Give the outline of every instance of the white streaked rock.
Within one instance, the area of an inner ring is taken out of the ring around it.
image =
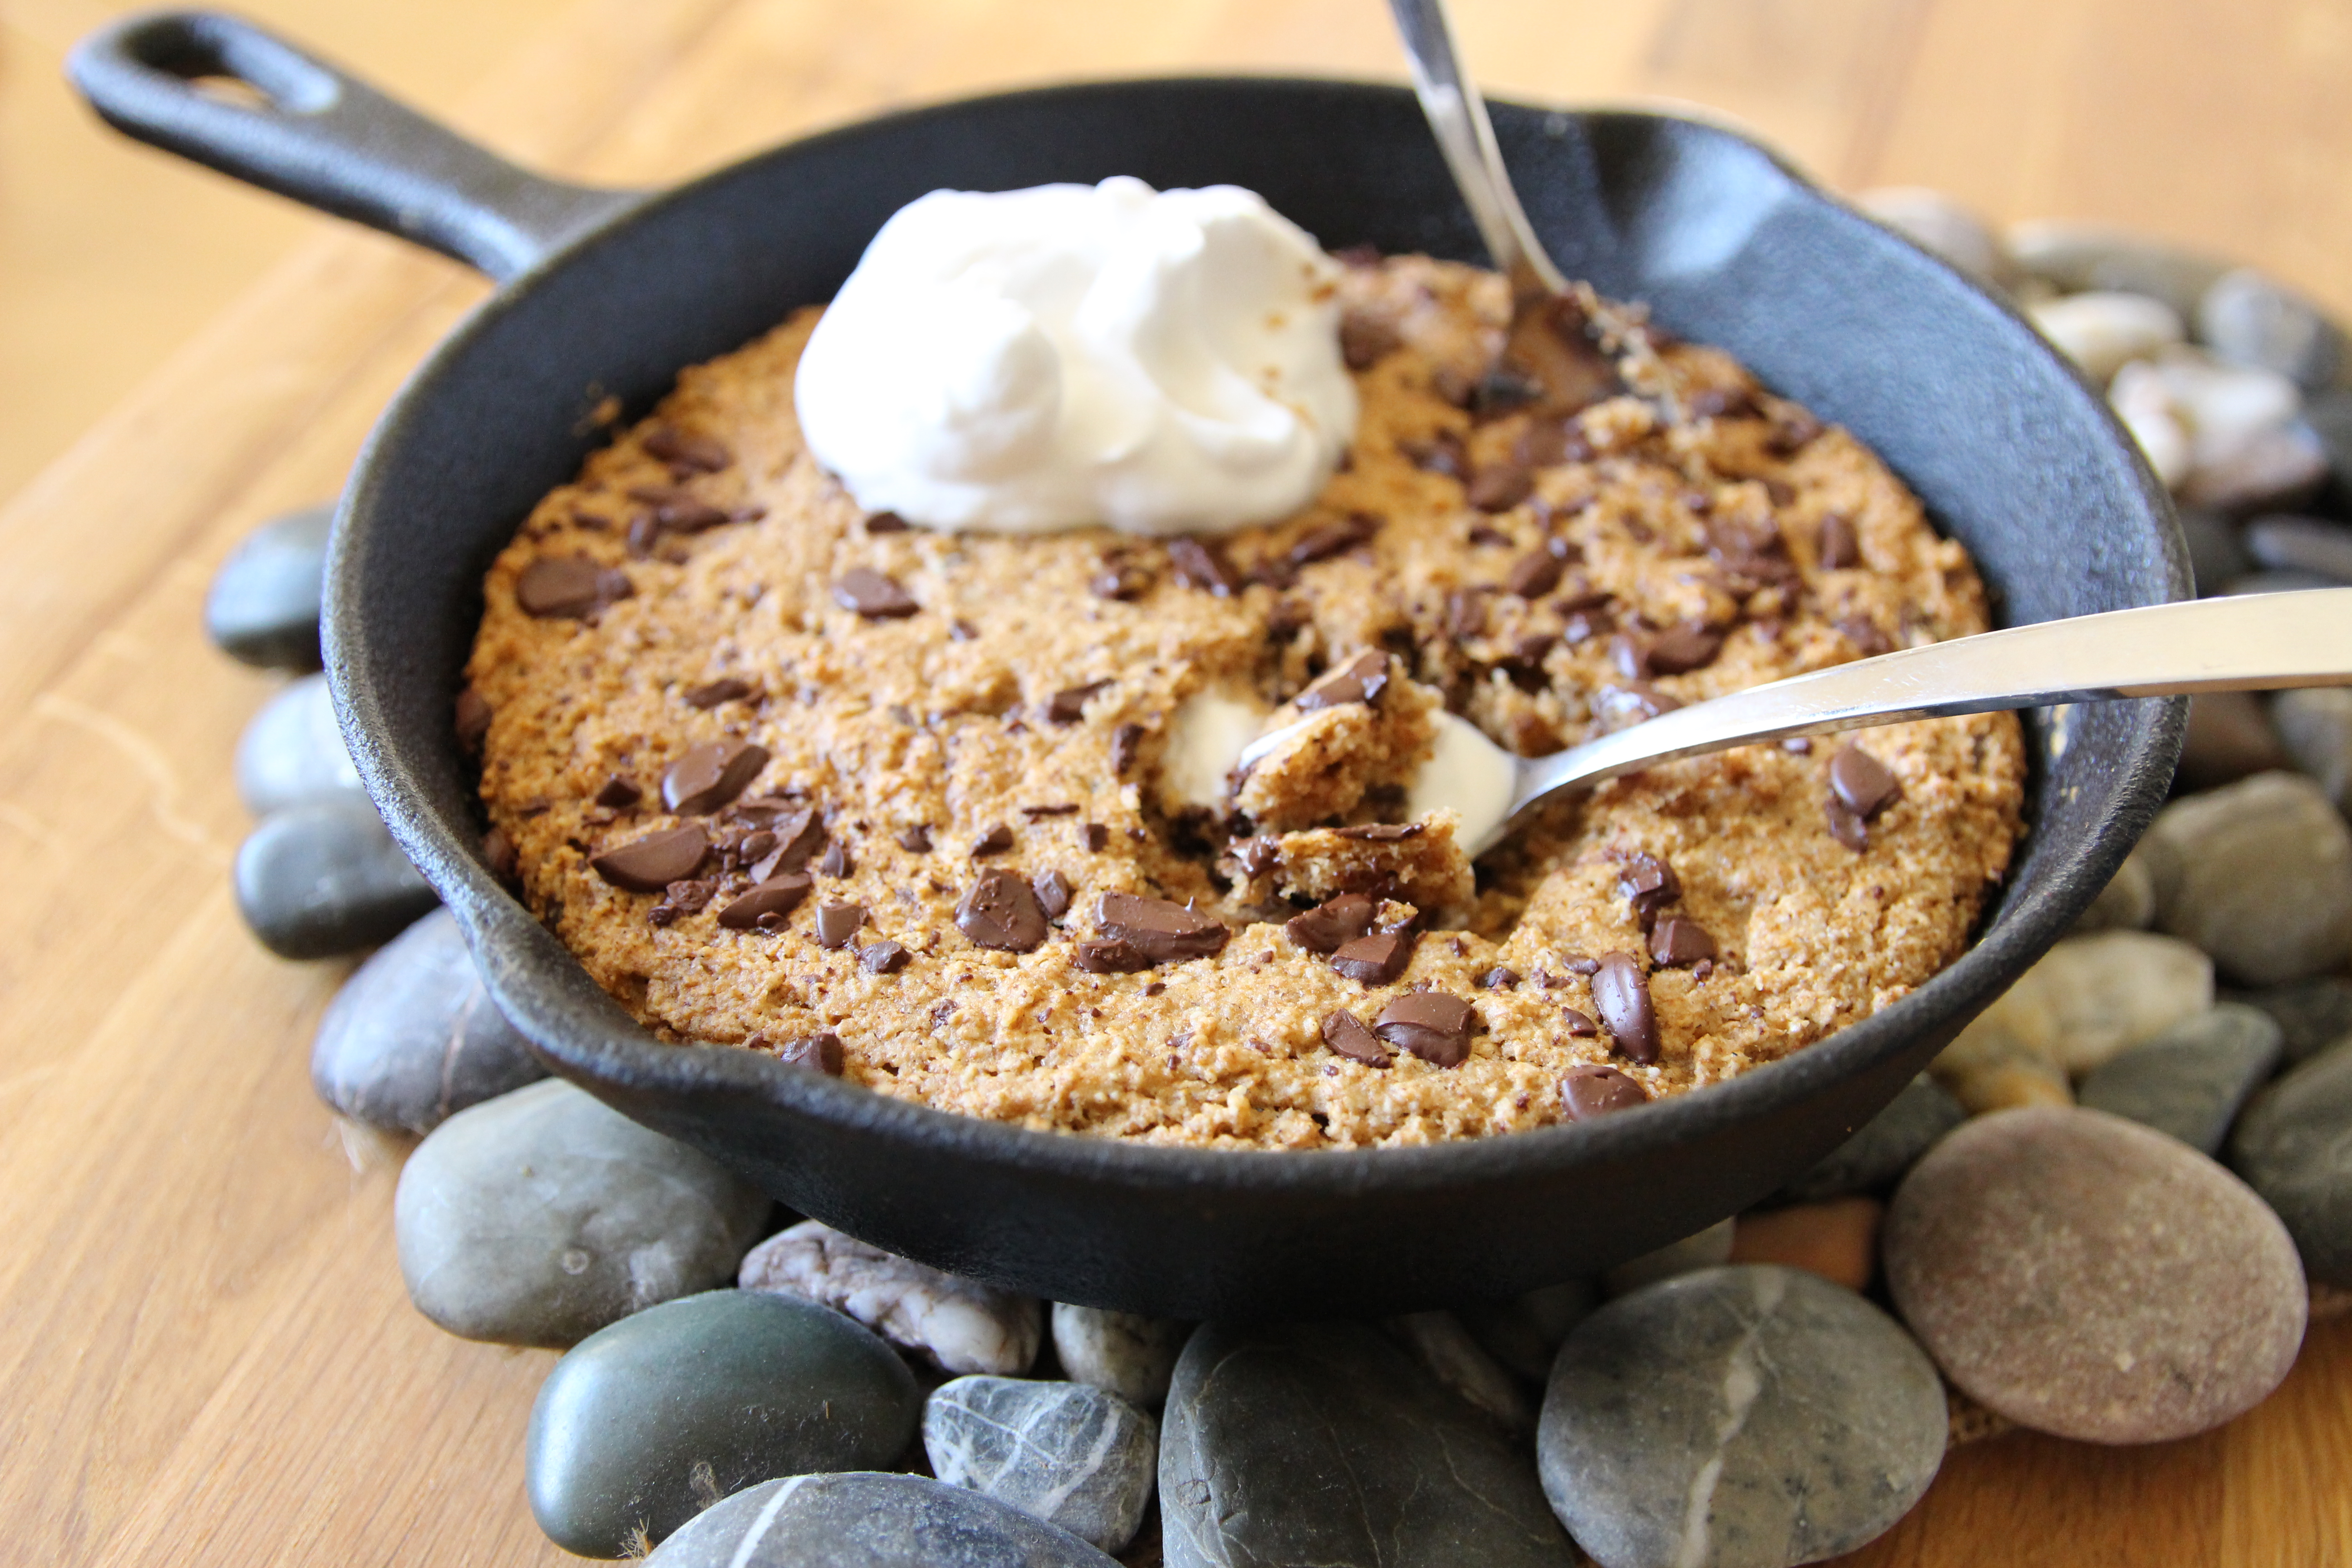
[[[1121,1550],[1134,1539],[1153,1489],[1157,1459],[1157,1426],[1148,1415],[1124,1400],[1085,1384],[967,1375],[934,1390],[925,1408],[921,1430],[926,1452],[937,1479],[1007,1504],[1111,1552]]]
[[[2161,301],[2140,294],[2098,291],[2065,296],[2029,306],[2027,312],[2036,328],[2095,380],[2104,384],[2126,363],[2184,341],[2186,330],[2178,313]]]
[[[948,1373],[1024,1373],[1034,1361],[1043,1335],[1043,1308],[1039,1301],[929,1268],[855,1239],[815,1221],[805,1221],[763,1241],[743,1258],[738,1278],[740,1288],[798,1295],[844,1312],[900,1346],[920,1352]]]

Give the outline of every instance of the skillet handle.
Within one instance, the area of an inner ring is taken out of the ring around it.
[[[131,136],[246,182],[440,251],[503,282],[641,198],[635,193],[580,186],[541,178],[452,133],[331,66],[240,19],[214,12],[157,12],[125,19],[91,33],[72,50],[66,67],[73,83],[104,121]]]

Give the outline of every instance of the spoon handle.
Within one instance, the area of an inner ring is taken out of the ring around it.
[[[1749,689],[1676,710],[1551,756],[1523,762],[1507,816],[1515,817],[1558,791],[1588,786],[1654,764],[1752,743],[1919,719],[2071,702],[2200,692],[2352,685],[2352,587],[2187,601],[2024,626],[1890,653]]]
[[[1391,0],[1391,9],[1411,61],[1417,94],[1442,153],[1497,270],[1510,279],[1515,300],[1552,297],[1567,292],[1568,284],[1533,231],[1504,165],[1485,104],[1463,66],[1443,0]]]

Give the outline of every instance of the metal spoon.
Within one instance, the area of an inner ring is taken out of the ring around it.
[[[1448,715],[1433,758],[1408,793],[1408,815],[1446,805],[1463,814],[1463,837],[1475,856],[1494,847],[1544,801],[1656,764],[1748,744],[1928,718],[2074,702],[2218,691],[2352,685],[2352,587],[2187,601],[2020,626],[1889,653],[1766,684],[1680,709],[1549,756],[1526,759],[1502,750],[1465,721]],[[1301,726],[1294,723],[1244,747],[1237,763],[1244,769],[1279,747]]]

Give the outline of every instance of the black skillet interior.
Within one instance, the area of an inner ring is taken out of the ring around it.
[[[185,112],[179,79],[212,69],[297,80],[270,41],[216,17],[138,23],[91,40],[75,68],[92,102],[131,133],[519,277],[450,339],[386,413],[346,493],[329,576],[328,662],[359,768],[397,836],[466,924],[497,998],[556,1068],[621,1108],[744,1169],[791,1205],[894,1250],[1050,1298],[1181,1316],[1385,1310],[1505,1295],[1609,1264],[1698,1228],[1764,1194],[1864,1120],[2059,934],[2104,884],[2160,800],[2180,741],[2182,704],[2147,700],[2078,710],[2061,752],[2039,746],[2031,833],[1978,945],[1927,986],[1854,1027],[1735,1082],[1596,1123],[1426,1149],[1294,1155],[1119,1146],[944,1115],[727,1050],[653,1043],[478,864],[479,810],[451,736],[450,702],[480,608],[479,575],[539,495],[571,475],[598,437],[583,416],[607,394],[640,415],[687,365],[738,346],[798,305],[828,299],[891,212],[934,187],[997,189],[1133,174],[1160,187],[1231,183],[1251,187],[1325,242],[1481,259],[1479,245],[1408,91],[1336,81],[1215,79],[1092,84],[976,100],[865,122],[768,153],[615,214],[610,196],[530,180],[327,72],[345,95],[292,130]],[[1668,116],[1495,105],[1496,129],[1536,226],[1566,271],[1743,359],[1767,384],[1856,431],[1971,551],[2013,623],[2161,602],[2187,591],[2182,552],[2162,494],[2096,395],[2005,306],[1722,129]]]

